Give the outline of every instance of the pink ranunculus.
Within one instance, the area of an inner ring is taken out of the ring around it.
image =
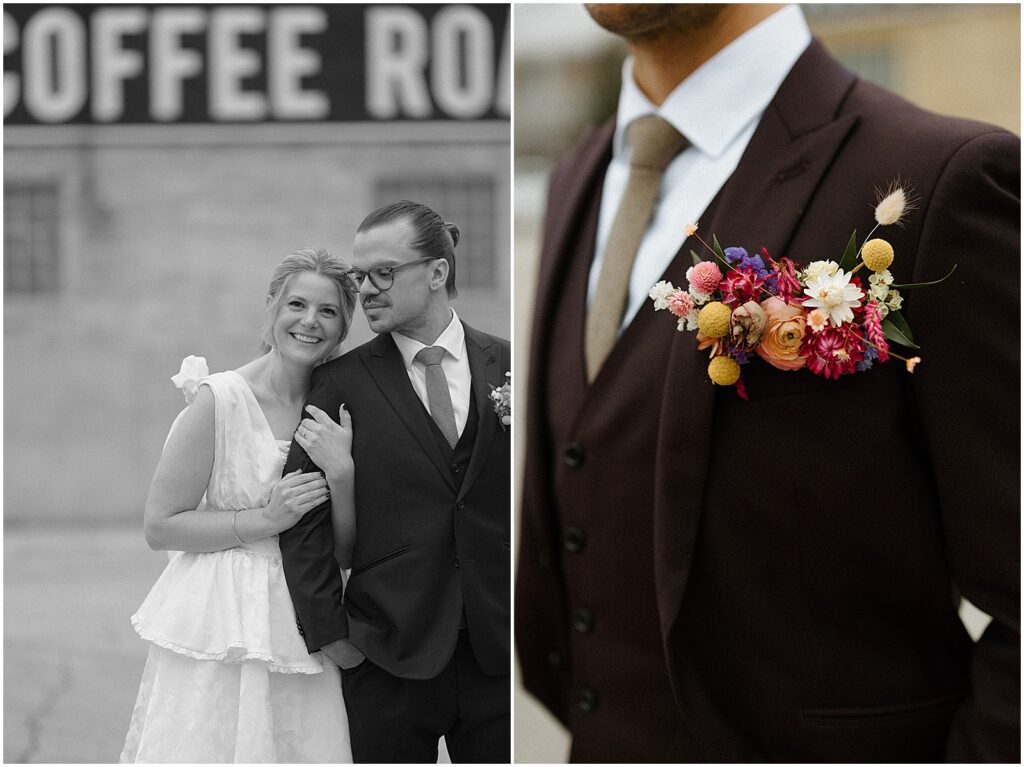
[[[805,367],[808,358],[800,354],[802,342],[807,332],[805,315],[799,307],[792,306],[777,297],[770,297],[759,304],[767,316],[767,324],[756,351],[759,356],[774,367],[784,370],[795,370]]]
[[[714,261],[704,261],[693,266],[689,271],[687,276],[691,287],[700,292],[706,294],[711,294],[717,289],[723,277],[719,267]]]
[[[678,290],[672,294],[668,301],[668,310],[677,317],[682,318],[691,312],[694,308],[694,303],[692,298],[686,291]]]

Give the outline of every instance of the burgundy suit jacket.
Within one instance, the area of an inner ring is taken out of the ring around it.
[[[958,267],[946,283],[906,293],[904,310],[924,360],[912,376],[898,360],[832,382],[806,371],[783,372],[757,359],[743,369],[751,401],[710,384],[693,333],[678,333],[664,355],[668,367],[660,411],[654,495],[654,563],[662,640],[677,705],[709,760],[858,761],[1019,761],[1019,541],[1019,425],[1020,139],[998,128],[930,114],[848,73],[815,41],[794,67],[767,109],[738,167],[699,226],[705,237],[805,263],[840,257],[854,228],[862,240],[872,222],[873,191],[899,179],[913,188],[917,206],[903,225],[878,231],[896,248],[892,270],[897,284],[933,280]],[[611,157],[612,124],[592,132],[560,163],[551,180],[531,349],[521,541],[516,591],[516,636],[526,687],[566,722],[571,670],[553,668],[544,659],[567,652],[570,624],[559,564],[565,550],[553,499],[544,387],[548,329],[569,263],[593,256],[572,247]],[[972,644],[956,613],[960,594],[993,617],[979,642]],[[589,391],[611,402],[599,376]],[[689,263],[692,238],[676,257]],[[630,482],[622,475],[593,481]],[[602,587],[617,588],[613,572]]]

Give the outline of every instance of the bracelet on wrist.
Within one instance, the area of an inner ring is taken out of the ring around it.
[[[232,531],[236,539],[240,545],[244,545],[246,543],[241,538],[238,533],[237,528],[237,518],[242,510],[238,510],[234,512],[232,519]]]

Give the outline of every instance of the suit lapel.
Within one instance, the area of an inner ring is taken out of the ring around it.
[[[463,323],[466,341],[466,347],[472,380],[472,395],[475,399],[478,418],[478,429],[471,456],[460,491],[460,497],[470,489],[481,470],[499,427],[497,418],[489,398],[492,388],[499,388],[505,381],[505,371],[501,366],[497,346],[485,335]]]
[[[549,191],[549,214],[545,224],[545,249],[542,255],[536,290],[535,320],[542,320],[535,326],[534,339],[541,337],[557,301],[562,297],[566,272],[575,252],[571,246],[573,237],[578,232],[579,222],[587,217],[587,207],[600,192],[605,171],[611,158],[614,123],[610,121],[598,129],[594,128],[587,134],[574,154],[566,159],[563,167],[570,168],[572,172],[555,180]],[[592,253],[578,254],[590,261]]]
[[[714,233],[724,247],[741,245],[754,254],[765,246],[773,257],[788,256],[801,263],[824,257],[820,254],[798,254],[785,252],[810,198],[858,118],[855,114],[838,115],[843,99],[856,79],[832,60],[815,40],[794,66],[767,109],[734,174],[720,192],[712,220],[701,225],[706,240]],[[670,351],[657,453],[655,505],[655,572],[662,633],[666,640],[679,612],[688,579],[699,528],[711,441],[715,396],[737,396],[731,389],[718,392],[706,377],[707,353],[697,351],[693,333],[678,333]],[[689,259],[689,243],[677,257]],[[839,256],[844,243],[836,243]]]
[[[384,398],[395,411],[444,479],[451,487],[455,487],[446,461],[431,432],[429,416],[415,392],[409,379],[404,362],[390,334],[382,334],[371,342],[368,352],[363,354],[362,359]]]

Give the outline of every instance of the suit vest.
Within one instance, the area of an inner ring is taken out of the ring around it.
[[[676,332],[675,318],[646,302],[623,332],[592,385],[586,385],[583,349],[588,273],[594,251],[600,194],[596,194],[573,248],[576,255],[567,269],[564,295],[555,312],[546,359],[545,407],[557,521],[563,541],[561,560],[570,615],[568,715],[578,743],[616,744],[611,754],[635,754],[635,761],[650,761],[652,747],[665,759],[683,759],[691,753],[685,746],[685,730],[670,687],[659,624],[654,577],[653,548],[654,471],[660,408],[651,405],[662,400],[668,350]],[[682,285],[688,261],[677,257],[664,277]],[[576,747],[573,761],[601,761],[601,753],[580,753]]]

